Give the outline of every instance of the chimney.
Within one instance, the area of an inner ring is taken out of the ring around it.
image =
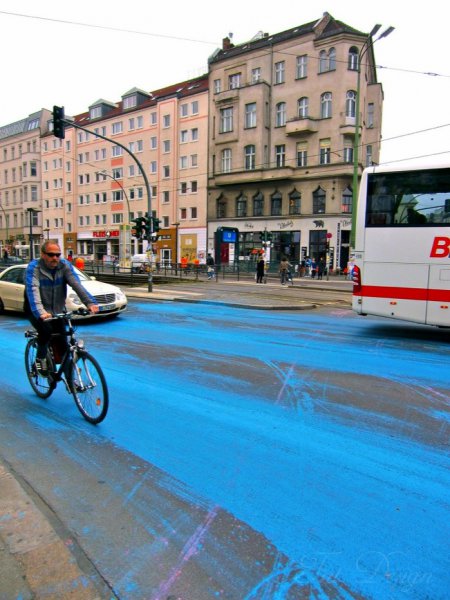
[[[224,50],[228,50],[234,47],[234,44],[232,44],[230,39],[227,35],[227,37],[223,38],[222,43],[222,49]]]

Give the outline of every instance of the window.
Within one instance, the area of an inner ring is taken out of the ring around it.
[[[184,220],[187,219],[187,209],[185,208],[181,208],[180,211],[180,220]]]
[[[344,162],[347,163],[353,163],[353,146],[349,145],[346,145],[344,148]]]
[[[180,106],[180,116],[183,117],[187,117],[188,115],[188,105],[189,104],[185,103]]]
[[[112,133],[113,135],[117,134],[122,133],[123,129],[122,122],[117,122],[112,124]]]
[[[170,115],[164,115],[163,118],[163,127],[166,128],[170,127],[171,122]]]
[[[331,160],[331,143],[330,139],[322,139],[324,140],[320,140],[319,163],[322,165],[330,164]]]
[[[245,159],[244,162],[244,166],[245,170],[254,170],[256,166],[256,164],[255,157],[256,159],[255,150],[255,146],[253,145],[247,145],[244,149],[244,155]]]
[[[229,79],[229,89],[236,89],[240,87],[241,75],[241,73],[237,73],[229,76],[228,81]]]
[[[164,204],[170,203],[170,191],[165,190],[165,191],[162,192],[162,200]]]
[[[157,123],[157,112],[152,112],[150,115],[150,124],[152,125],[156,125]]]
[[[348,58],[348,69],[350,70],[357,71],[358,69],[359,62],[358,55],[358,50],[356,47],[352,47],[349,49]]]
[[[264,214],[264,197],[262,193],[261,192],[257,192],[253,197],[253,216],[258,217],[263,216]]]
[[[191,193],[197,193],[198,189],[198,185],[197,181],[191,181]]]
[[[281,193],[277,192],[275,192],[271,197],[271,215],[274,216],[281,216],[282,212],[282,197]]]
[[[256,127],[256,103],[250,103],[245,105],[245,120],[244,127],[247,128],[251,128]]]
[[[112,148],[112,156],[114,157],[118,157],[123,155],[123,151],[122,147],[115,145]]]
[[[186,143],[188,140],[188,130],[182,130],[180,133],[180,143]]]
[[[329,52],[329,67],[328,67],[330,71],[336,70],[336,52],[335,48],[331,48]]]
[[[240,194],[236,200],[236,216],[239,217],[246,217],[247,215],[247,198],[244,194]]]
[[[135,175],[135,165],[129,165],[128,168],[128,176],[130,177],[134,177]]]
[[[136,142],[137,148],[137,152],[143,152],[143,140],[139,140]]]
[[[309,101],[307,97],[303,97],[298,100],[298,117],[302,119],[303,118],[308,118],[309,110]]]
[[[373,164],[373,152],[372,145],[367,145],[366,148],[366,163],[365,161],[366,167],[372,166]]]
[[[163,178],[169,178],[170,176],[170,166],[166,165],[164,166],[163,167]]]
[[[126,109],[132,108],[137,105],[137,100],[136,96],[130,96],[123,99],[123,108]]]
[[[123,168],[119,167],[121,168],[113,168],[112,171],[112,175],[114,179],[122,179],[123,177]]]
[[[355,118],[356,114],[356,92],[352,90],[348,90],[346,94],[345,115],[350,118]]]
[[[220,114],[220,133],[224,133],[233,131],[233,110],[232,106],[227,108],[221,109]]]
[[[150,166],[150,172],[153,174],[157,172],[157,161],[151,161]]]
[[[296,62],[296,77],[297,79],[306,78],[307,76],[307,55],[301,55],[303,56],[298,56]]]
[[[374,119],[375,107],[374,103],[370,103],[368,104],[367,115],[367,127],[369,128],[373,128],[374,126]]]
[[[198,156],[197,154],[193,154],[190,156],[191,162],[191,167],[197,167],[198,165]]]
[[[275,63],[275,84],[280,84],[285,82],[285,61],[280,61]]]
[[[281,168],[285,166],[286,155],[285,154],[285,146],[286,145],[282,144],[280,145],[276,145],[275,148],[275,155],[276,167]]]
[[[326,195],[323,189],[319,187],[313,193],[313,214],[324,214],[326,207]]]
[[[285,126],[286,124],[286,104],[285,102],[281,102],[276,105],[276,126]]]
[[[170,140],[164,140],[163,143],[163,152],[165,153],[169,153],[170,151]]]
[[[321,51],[319,55],[319,73],[323,73],[328,71],[332,71],[336,69],[336,52],[334,48],[331,48],[328,53],[324,50]]]
[[[231,149],[224,149],[222,152],[222,171],[223,173],[227,173],[231,172],[232,166],[232,153]]]
[[[152,136],[150,139],[150,148],[153,149],[157,149],[157,138],[156,136]]]
[[[289,215],[297,215],[301,214],[301,195],[296,189],[289,194]]]
[[[112,224],[119,224],[123,223],[123,214],[121,213],[113,213],[112,216]]]
[[[297,167],[306,167],[307,165],[307,143],[305,142],[298,142],[297,145]]]
[[[191,140],[194,141],[198,141],[199,131],[198,133],[198,128],[192,128],[191,131]]]
[[[186,156],[181,156],[180,159],[180,169],[184,169],[188,168],[188,157]]]
[[[216,79],[215,81],[214,79],[214,93],[220,93],[221,91],[221,81],[220,79]]]
[[[193,101],[191,104],[191,111],[193,115],[194,115],[198,114],[199,110],[199,105],[198,101]]]
[[[226,217],[227,209],[226,211],[227,206],[226,199],[221,196],[217,199],[216,204],[216,217],[219,218],[224,218]]]
[[[261,68],[259,67],[255,68],[253,68],[251,72],[251,82],[254,83],[261,81]]]
[[[181,182],[180,185],[180,194],[186,194],[187,192],[187,182]]]
[[[191,207],[190,210],[191,215],[190,216],[191,219],[197,219],[197,207]]]
[[[144,116],[138,116],[137,119],[137,127],[138,129],[142,129],[144,124],[143,117]]]
[[[332,94],[331,92],[327,92],[321,95],[321,118],[331,118],[332,114]]]
[[[341,212],[347,214],[351,214],[352,212],[352,201],[353,195],[352,190],[348,187],[343,191],[342,200]]]

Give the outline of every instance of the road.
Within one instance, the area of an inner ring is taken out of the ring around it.
[[[79,330],[104,368],[111,393],[110,414],[98,428],[85,424],[66,392],[58,389],[47,402],[34,397],[23,375],[24,320],[13,315],[0,316],[2,344],[4,348],[0,410],[0,455],[51,511],[91,578],[111,591],[110,596],[124,599],[239,600],[320,598],[447,599],[449,586],[450,491],[449,430],[449,337],[445,331],[375,319],[363,319],[336,303],[318,310],[268,311],[195,303],[151,302],[132,300],[128,313],[113,321],[82,325]]]

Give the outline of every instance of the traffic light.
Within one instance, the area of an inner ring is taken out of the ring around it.
[[[138,240],[143,239],[143,232],[146,221],[147,220],[143,217],[136,217],[138,218],[132,220],[131,222],[135,224],[133,228],[134,230],[134,235]]]
[[[53,132],[54,136],[60,139],[65,139],[65,121],[64,123],[65,116],[64,107],[53,106]]]
[[[147,241],[151,242],[152,238],[152,218],[147,216],[145,219],[144,228],[145,235],[144,236]]]
[[[156,217],[153,217],[153,232],[156,233],[160,230],[161,226],[161,220]]]
[[[271,242],[272,240],[272,232],[266,232],[266,241]]]

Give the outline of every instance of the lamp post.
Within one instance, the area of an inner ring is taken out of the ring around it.
[[[360,50],[358,55],[357,74],[357,78],[355,127],[355,131],[353,151],[353,167],[352,198],[352,221],[350,245],[353,251],[355,248],[355,240],[357,212],[358,190],[358,176],[359,164],[358,166],[359,152],[360,134],[359,130],[360,126],[360,102],[361,80],[361,69],[362,59],[373,46],[375,42],[389,35],[395,28],[391,26],[384,30],[375,40],[374,37],[382,26],[376,23]]]
[[[29,237],[30,257],[30,261],[34,259],[33,240],[33,219],[32,217],[41,211],[31,207],[26,209],[29,215]]]
[[[5,239],[5,248],[6,246],[6,245],[9,241],[9,216],[6,212],[2,204],[0,202],[0,208],[2,211],[4,215],[5,221],[6,236]]]

